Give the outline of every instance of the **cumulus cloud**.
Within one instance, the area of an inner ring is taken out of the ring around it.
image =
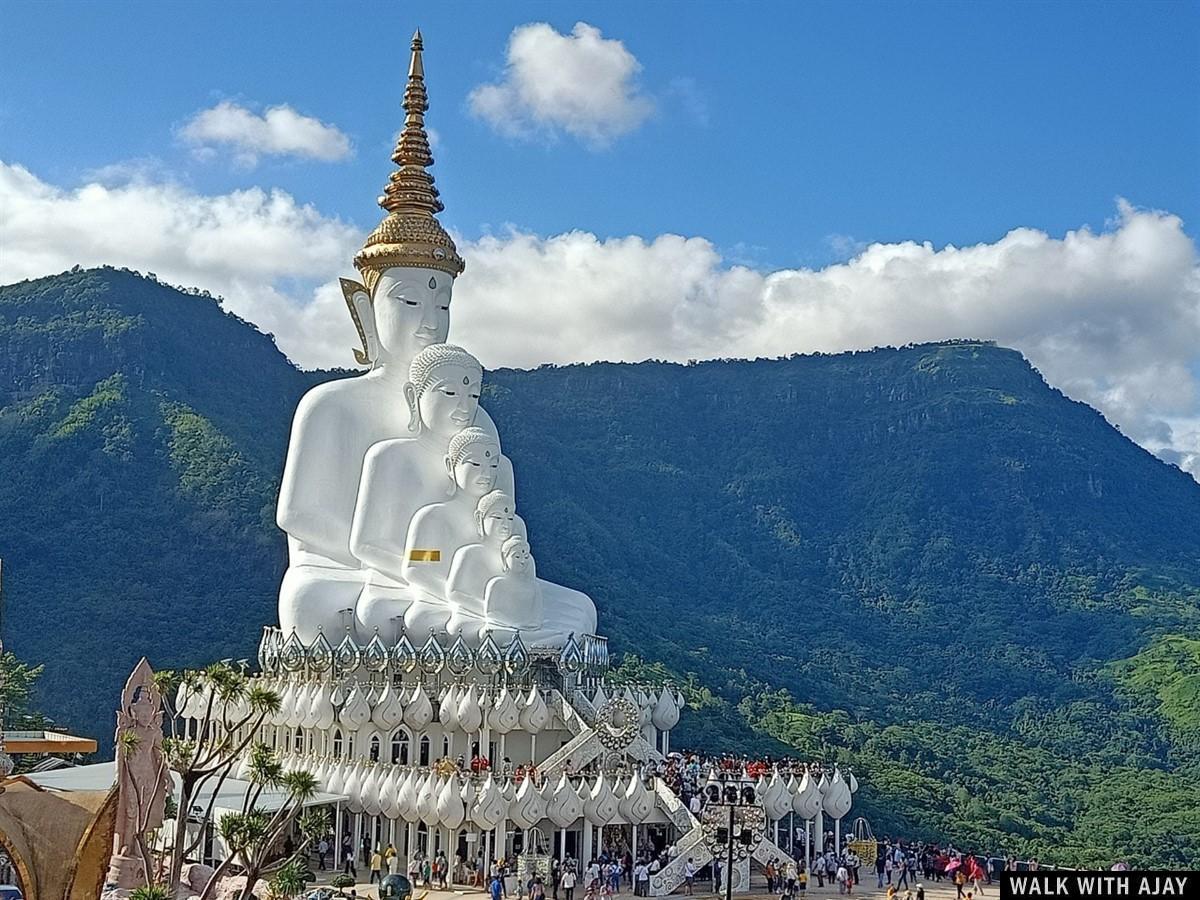
[[[352,154],[350,139],[336,127],[300,113],[286,104],[267,108],[261,115],[231,101],[225,101],[197,113],[179,130],[180,137],[202,156],[214,156],[218,148],[229,148],[238,164],[249,167],[255,165],[261,156],[291,156],[328,162],[343,160]]]
[[[1101,410],[1130,437],[1200,477],[1200,257],[1177,216],[1122,204],[1104,231],[1081,229],[1057,238],[1032,229],[1018,228],[994,243],[940,248],[912,242],[867,245],[847,261],[822,268],[764,272],[728,263],[708,240],[671,235],[601,239],[582,230],[545,238],[519,231],[459,243],[469,263],[455,290],[452,338],[475,350],[487,366],[531,366],[546,362],[772,356],[966,337],[991,339],[1023,351],[1053,385]],[[167,182],[135,181],[119,186],[91,183],[70,191],[48,184],[20,166],[0,164],[0,281],[9,282],[81,265],[114,264],[155,272],[168,282],[203,287],[227,297],[226,307],[275,335],[282,349],[305,367],[351,365],[356,338],[336,283],[363,239],[363,232],[277,191],[248,190],[207,197]]]
[[[531,23],[515,28],[509,39],[505,69],[499,81],[478,86],[469,95],[470,110],[506,136],[520,137],[553,136],[564,131],[594,148],[602,148],[639,126],[653,111],[653,103],[641,93],[635,79],[642,66],[619,39],[605,39],[598,28],[580,21],[569,34],[562,34],[546,23]]]

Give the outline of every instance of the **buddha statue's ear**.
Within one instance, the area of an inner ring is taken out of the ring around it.
[[[474,513],[476,528],[481,537],[486,537],[484,526],[484,517],[480,510],[476,509],[475,513]]]
[[[353,349],[354,357],[360,365],[373,365],[377,362],[379,354],[379,345],[370,293],[365,285],[351,279],[339,279],[345,301],[362,345],[362,349]]]
[[[406,404],[408,408],[410,417],[408,425],[409,432],[415,434],[419,433],[421,425],[417,403],[416,387],[410,382],[406,382],[403,388],[403,393]]]
[[[455,478],[453,461],[449,455],[444,457],[444,463],[447,475],[450,483],[447,494],[448,497],[453,497],[457,490],[457,484]]]

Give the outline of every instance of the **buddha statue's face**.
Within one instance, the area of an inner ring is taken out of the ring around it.
[[[511,508],[501,504],[497,504],[482,518],[481,527],[484,538],[494,544],[501,543],[514,533],[515,515]]]
[[[458,432],[474,423],[479,406],[481,379],[478,371],[453,364],[447,364],[436,368],[432,381],[416,397],[417,413],[423,430],[446,443]]]
[[[529,544],[523,541],[515,541],[507,547],[504,556],[504,561],[508,571],[519,576],[527,576],[532,572],[533,560]]]
[[[498,446],[480,442],[470,444],[453,465],[452,476],[458,490],[473,498],[480,498],[495,488],[499,473],[500,452]]]
[[[449,326],[449,315],[453,278],[444,272],[424,268],[394,267],[384,271],[374,286],[372,301],[377,336],[384,359],[406,365],[419,351],[432,344],[446,342]]]

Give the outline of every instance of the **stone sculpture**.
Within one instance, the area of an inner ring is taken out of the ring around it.
[[[121,708],[118,712],[116,733],[118,810],[114,834],[114,847],[107,880],[120,888],[131,889],[147,884],[148,853],[143,837],[163,824],[166,796],[171,784],[168,766],[163,750],[162,711],[161,696],[147,660],[143,657],[130,675],[122,695]]]

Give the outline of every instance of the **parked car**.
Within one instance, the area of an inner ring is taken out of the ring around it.
[[[0,900],[24,900],[23,895],[20,889],[13,885],[0,885]]]

